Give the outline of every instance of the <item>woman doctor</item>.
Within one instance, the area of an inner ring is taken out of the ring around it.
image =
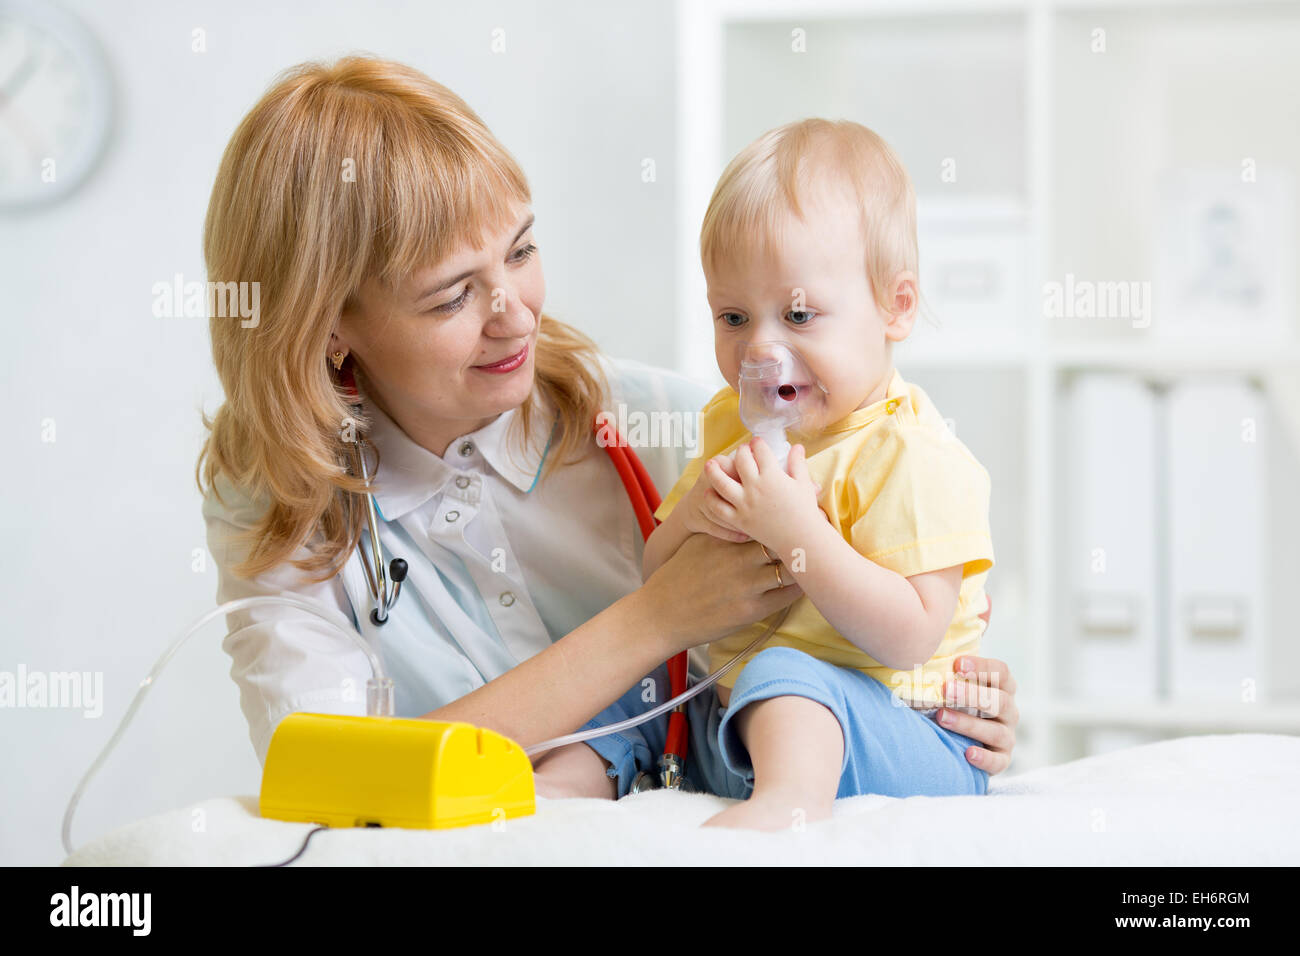
[[[389,61],[350,56],[332,65],[304,64],[286,72],[242,121],[223,155],[205,222],[204,251],[210,281],[261,283],[257,321],[212,318],[213,355],[227,398],[212,420],[198,468],[210,549],[220,569],[218,600],[290,592],[338,609],[357,622],[395,680],[397,715],[469,722],[504,733],[526,747],[665,699],[664,660],[780,610],[800,595],[797,585],[780,586],[759,545],[697,535],[642,585],[640,532],[614,467],[592,437],[592,421],[599,410],[697,412],[711,390],[670,373],[603,357],[587,337],[541,312],[545,289],[526,180],[517,165],[463,101],[418,71]],[[368,665],[362,653],[315,617],[279,607],[232,613],[225,643],[259,761],[279,720],[294,710],[364,714]],[[662,719],[630,732],[548,752],[534,762],[541,796],[622,796],[638,770],[653,771],[664,733]],[[953,729],[986,745],[968,747],[967,760],[993,774],[1008,766],[1017,718],[1014,681],[1001,661],[971,657],[972,681],[954,675],[953,692],[991,717],[946,711]],[[378,456],[373,476],[384,556],[404,558],[410,570],[387,622],[376,627],[357,543],[363,528],[362,481],[345,469],[358,437]],[[670,487],[690,453],[685,436],[672,447],[636,448],[659,488]],[[353,409],[338,384],[350,368],[364,403]],[[709,746],[704,720],[692,719],[692,753]],[[713,781],[691,778],[700,788],[723,792]]]

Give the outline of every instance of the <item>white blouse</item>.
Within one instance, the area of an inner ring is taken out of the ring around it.
[[[370,622],[371,599],[357,551],[335,578],[313,585],[288,560],[251,580],[238,578],[229,569],[247,553],[228,538],[253,524],[264,508],[217,480],[224,504],[210,492],[203,505],[209,548],[219,569],[218,602],[260,594],[293,593],[342,611],[378,651],[395,686],[395,714],[414,718],[453,701],[516,666],[640,586],[643,541],[626,494],[607,453],[591,438],[591,454],[539,481],[555,419],[552,415],[535,415],[529,447],[505,441],[518,410],[503,413],[485,427],[455,439],[440,458],[417,444],[370,402],[364,408],[374,422],[369,437],[380,453],[374,481],[385,565],[397,556],[407,560],[409,572],[387,622],[379,627]],[[364,714],[369,665],[363,653],[317,617],[289,607],[264,607],[227,615],[229,632],[224,641],[257,757],[262,762],[276,723],[291,711]],[[638,362],[604,358],[613,400],[610,410],[662,493],[666,493],[698,446],[697,415],[714,388]],[[694,670],[703,669],[703,659],[693,654]]]

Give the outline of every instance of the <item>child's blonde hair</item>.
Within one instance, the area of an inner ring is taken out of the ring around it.
[[[910,177],[895,153],[877,133],[854,121],[807,118],[772,129],[747,146],[727,165],[715,189],[703,221],[700,240],[702,261],[708,271],[728,259],[771,253],[779,239],[781,217],[788,210],[803,218],[799,195],[818,176],[827,175],[825,182],[847,186],[859,205],[865,254],[864,267],[879,307],[893,313],[895,303],[888,297],[894,279],[902,270],[917,274],[919,283],[915,192]]]

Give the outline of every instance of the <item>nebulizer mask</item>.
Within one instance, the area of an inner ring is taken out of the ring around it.
[[[790,447],[786,432],[790,430],[808,430],[824,420],[829,391],[812,373],[796,349],[782,342],[769,341],[739,345],[739,414],[742,422],[753,435],[762,439],[772,450],[782,468],[786,469]]]

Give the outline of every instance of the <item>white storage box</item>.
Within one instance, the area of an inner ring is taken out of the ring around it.
[[[1266,699],[1263,651],[1265,623],[1264,508],[1267,438],[1266,406],[1258,390],[1239,380],[1225,379],[1180,383],[1167,395],[1168,541],[1169,583],[1167,616],[1169,636],[1169,687],[1173,699],[1217,704],[1260,701]]]
[[[1156,399],[1150,388],[1132,377],[1115,374],[1081,375],[1066,387],[1063,444],[1066,451],[1066,477],[1064,489],[1066,621],[1063,685],[1072,696],[1146,703],[1158,698],[1159,680],[1157,613],[1157,464]]]

